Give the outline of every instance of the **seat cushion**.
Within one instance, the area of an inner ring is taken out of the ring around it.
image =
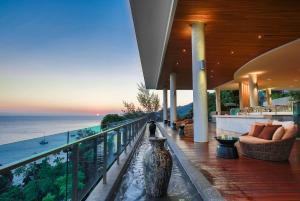
[[[272,142],[272,140],[268,140],[255,137],[247,135],[245,136],[241,136],[239,137],[239,141],[247,144],[263,144]]]
[[[275,140],[281,140],[285,132],[285,129],[281,126],[278,128],[277,129],[274,133],[272,139],[273,140],[277,141]]]
[[[268,140],[272,140],[273,135],[278,128],[282,126],[280,125],[266,125],[261,132],[258,137],[264,139]]]

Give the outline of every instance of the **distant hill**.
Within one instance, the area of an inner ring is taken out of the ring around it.
[[[193,103],[189,103],[189,104],[181,106],[178,106],[177,109],[177,114],[179,118],[181,118],[189,113],[189,112],[192,108],[193,107]]]

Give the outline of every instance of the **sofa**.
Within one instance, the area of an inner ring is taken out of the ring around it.
[[[263,123],[256,123],[252,125],[249,132],[239,137],[239,142],[241,154],[248,157],[262,160],[275,161],[284,161],[288,160],[291,151],[294,143],[296,139],[296,135],[298,130],[298,126],[292,122],[283,122],[273,121],[275,122]],[[268,135],[262,136],[267,132],[263,133],[266,129],[269,131]],[[273,134],[269,133],[273,132]]]

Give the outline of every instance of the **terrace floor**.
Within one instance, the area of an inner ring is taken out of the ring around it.
[[[235,160],[221,159],[216,157],[216,151],[217,143],[213,138],[215,135],[215,124],[210,124],[209,128],[210,140],[208,143],[193,143],[193,136],[188,136],[180,138],[177,133],[168,127],[164,127],[167,133],[184,153],[189,160],[207,179],[221,194],[226,200],[236,200],[240,201],[245,200],[265,200],[269,201],[286,200],[300,200],[300,140],[297,140],[294,146],[288,162],[278,163],[280,162],[271,162],[253,159],[248,158],[240,155],[239,159]],[[237,147],[239,151],[238,142]]]

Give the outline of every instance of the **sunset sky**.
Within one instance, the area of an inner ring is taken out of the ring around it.
[[[0,114],[92,114],[119,113],[122,108],[122,100],[136,103],[137,83],[143,81],[143,77],[128,0],[0,0]],[[178,91],[178,105],[189,103],[192,99],[191,91],[182,92]]]

